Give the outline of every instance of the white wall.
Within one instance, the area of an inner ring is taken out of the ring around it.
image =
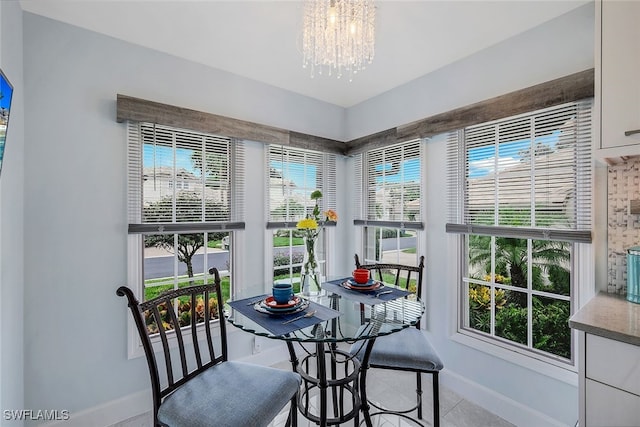
[[[520,89],[594,67],[594,4],[590,3],[549,22],[417,79],[350,108],[347,112],[347,139],[349,140],[424,118]]]
[[[73,414],[147,389],[149,377],[143,359],[126,360],[126,313],[124,301],[115,296],[115,289],[126,281],[125,126],[115,122],[115,98],[118,93],[342,140],[357,137],[446,110],[593,66],[593,12],[587,7],[563,18],[567,28],[563,33],[557,22],[530,32],[348,110],[323,103],[28,13],[24,14],[25,147],[24,198],[25,302],[24,324],[25,408],[68,409]],[[561,423],[570,424],[578,408],[575,386],[546,377],[450,340],[453,283],[447,280],[452,266],[444,250],[448,239],[444,232],[444,141],[429,143],[427,237],[428,328],[447,366],[449,383],[454,386],[465,379],[486,396],[510,399]],[[260,286],[260,263],[264,239],[263,217],[264,195],[260,144],[251,143],[248,150],[248,182],[253,185],[248,206],[247,230],[244,239],[243,273],[248,286]],[[349,238],[336,258],[344,260],[339,270],[349,272],[355,250],[347,216],[337,225]],[[232,357],[244,356],[249,350],[246,334],[233,334]],[[351,193],[340,194],[339,214],[350,210]],[[7,214],[4,200],[6,180],[2,170],[2,224]],[[339,180],[349,175],[348,161],[340,161]],[[5,226],[1,230],[3,266],[7,243]],[[577,55],[568,54],[566,43],[580,46]],[[536,55],[521,55],[524,49],[535,49]]]
[[[2,2],[0,4],[0,66],[14,88],[3,163],[0,178],[0,378],[0,409],[22,409],[24,405],[23,375],[24,371],[23,332],[24,303],[23,296],[24,268],[23,222],[24,164],[24,100],[22,36],[22,12],[18,2]],[[7,422],[7,425],[20,425],[20,422]],[[0,424],[5,425],[3,416]]]
[[[24,13],[24,63],[26,128],[25,133],[25,211],[25,296],[27,311],[25,315],[25,405],[29,408],[67,409],[74,413],[147,388],[150,384],[144,359],[128,361],[126,357],[126,303],[115,295],[116,288],[126,282],[126,256],[125,125],[115,122],[115,100],[118,93],[309,133],[341,138],[333,129],[342,129],[343,109],[212,69],[31,14]],[[256,265],[262,258],[261,240],[265,232],[262,215],[264,211],[262,160],[259,144],[251,144],[247,182],[258,194],[247,201],[247,233],[252,233],[242,265]],[[246,268],[247,286],[260,282],[254,270]],[[233,348],[231,354],[239,356],[243,351]]]

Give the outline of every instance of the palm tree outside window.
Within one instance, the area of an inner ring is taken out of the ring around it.
[[[451,133],[448,144],[449,220],[446,231],[460,235],[460,293],[459,331],[522,352],[562,363],[573,364],[572,335],[567,322],[573,311],[574,283],[573,277],[580,259],[577,255],[581,246],[590,243],[591,168],[590,151],[591,99],[562,105],[514,117],[474,126]]]

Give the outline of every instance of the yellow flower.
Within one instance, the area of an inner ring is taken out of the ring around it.
[[[318,224],[316,220],[312,218],[306,218],[299,221],[298,220],[297,226],[296,224],[297,229],[310,229],[314,230],[318,228]]]
[[[495,277],[495,283],[505,283],[505,277],[499,274],[496,274]],[[491,275],[487,274],[483,276],[483,280],[489,282],[491,281]]]
[[[330,209],[325,212],[324,213],[325,217],[330,221],[337,222],[338,218],[337,214],[334,210]]]

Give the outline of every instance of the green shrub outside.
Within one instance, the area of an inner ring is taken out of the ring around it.
[[[178,306],[176,314],[180,328],[191,324],[191,302],[188,296],[178,297]],[[145,288],[145,301],[155,298],[165,292],[174,289],[171,283],[166,285],[150,286]],[[171,320],[168,312],[168,308],[163,304],[159,306],[159,311],[162,322],[167,330],[173,329],[174,325],[171,324]],[[144,313],[146,327],[150,333],[157,333],[158,329],[155,319],[148,311]],[[221,290],[223,301],[227,301],[230,296],[230,281],[228,277],[223,277],[221,280]],[[196,323],[204,321],[204,303],[201,297],[197,300],[196,313]],[[208,305],[212,319],[218,319],[217,302],[214,297],[210,297]],[[195,279],[191,281],[186,281],[179,283],[179,288],[190,286],[203,285],[204,279]],[[214,283],[212,278],[207,281],[210,284]],[[146,284],[153,283],[153,281],[147,281]]]
[[[504,284],[523,288],[527,288],[527,239],[505,238],[495,237],[495,255],[491,251],[491,238],[487,236],[471,235],[469,239],[470,264],[478,266],[485,272],[484,277],[473,277],[486,282],[491,280],[490,272],[492,263],[491,258],[495,257],[495,285]],[[531,319],[534,348],[565,358],[571,359],[571,331],[568,325],[570,306],[568,301],[534,296]],[[570,271],[565,267],[570,261],[570,252],[567,242],[532,240],[532,256],[534,263],[531,269],[531,282],[534,290],[565,296],[570,296]],[[527,293],[496,288],[495,335],[527,346]],[[469,284],[469,327],[490,334],[491,309],[490,302],[486,300],[488,296],[488,286]],[[486,295],[481,298],[478,294],[480,288],[487,288]],[[499,304],[498,291],[506,297],[503,303]],[[546,272],[546,280],[542,276]],[[514,223],[509,225],[523,225]]]
[[[571,357],[571,331],[568,325],[570,313],[570,305],[568,301],[558,300],[534,296],[533,300],[532,317],[533,347],[537,349],[568,359]],[[527,345],[527,308],[511,303],[501,305],[500,301],[506,300],[496,295],[495,335],[520,344]],[[489,287],[471,284],[470,289],[470,320],[470,327],[481,332],[490,333],[490,303],[487,299]],[[485,292],[477,292],[480,288],[488,290]],[[513,291],[506,291],[498,290],[497,292],[509,293]]]
[[[279,276],[285,275],[287,278],[289,275],[289,265],[294,264],[301,264],[304,258],[304,254],[300,253],[301,254],[293,254],[290,260],[288,253],[287,255],[275,254],[273,258],[273,264],[275,267],[280,266],[288,266],[280,269],[274,269],[274,277]],[[292,274],[299,274],[301,271],[301,266],[292,267]]]

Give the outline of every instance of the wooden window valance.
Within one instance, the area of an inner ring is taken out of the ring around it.
[[[345,154],[346,146],[343,142],[242,120],[165,104],[124,95],[117,94],[117,122],[130,121],[154,123],[227,137],[266,143],[270,143],[339,154]]]
[[[155,123],[235,138],[346,155],[419,138],[425,138],[473,125],[578,100],[594,97],[594,68],[586,70],[453,110],[435,115],[346,142],[316,136],[237,119],[117,94],[117,122],[128,120]]]

